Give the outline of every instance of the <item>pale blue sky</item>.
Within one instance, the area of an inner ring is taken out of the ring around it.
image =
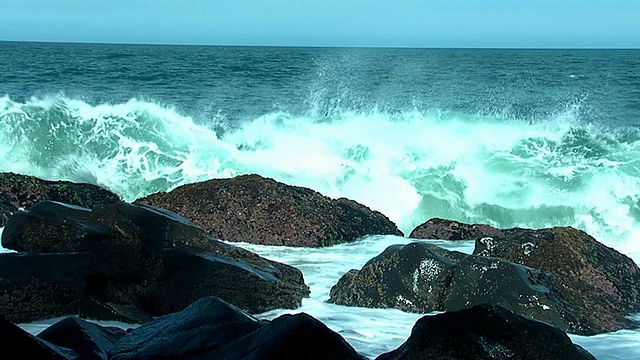
[[[251,45],[356,46],[462,47],[627,47],[640,48],[640,0],[351,0],[150,0],[0,0],[0,40],[138,43]]]

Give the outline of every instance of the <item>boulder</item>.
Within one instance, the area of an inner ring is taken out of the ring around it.
[[[260,321],[243,312],[236,307],[214,297],[204,297],[182,311],[156,319],[131,331],[117,342],[112,349],[110,358],[119,360],[157,358],[224,359],[362,359],[342,337],[328,328],[317,320],[306,314],[284,315],[271,321]]]
[[[557,328],[516,314],[502,307],[484,304],[474,306],[468,309],[423,317],[416,322],[408,339],[398,348],[388,353],[380,355],[376,360],[443,359],[469,360],[512,359],[516,360],[545,359],[592,360],[596,359],[580,346],[573,344],[568,336]]]
[[[95,208],[120,201],[120,198],[115,194],[107,190],[95,185],[69,182],[67,181],[47,181],[31,176],[15,174],[16,173],[0,173],[0,227],[4,226],[8,218],[14,213],[21,209],[28,209],[34,204],[43,200],[49,200],[67,203],[89,208]]]
[[[467,224],[456,221],[437,218],[433,218],[416,227],[408,237],[418,239],[430,239],[453,240],[474,240],[479,237],[486,236],[497,236],[502,234],[502,230],[483,224]]]
[[[26,322],[57,317],[77,312],[87,280],[91,272],[92,255],[87,253],[47,254],[31,254],[5,253],[0,255],[0,314],[4,314],[7,320],[14,322]]]
[[[394,308],[411,312],[453,311],[463,309],[477,304],[488,303],[505,307],[519,314],[552,324],[565,331],[583,335],[589,335],[632,327],[638,325],[627,317],[629,312],[620,311],[619,303],[610,302],[611,308],[587,306],[589,302],[601,301],[602,297],[610,299],[610,294],[599,294],[595,286],[589,286],[564,274],[538,269],[499,258],[476,255],[468,255],[424,243],[412,243],[407,245],[395,245],[388,248],[382,253],[365,264],[361,270],[352,270],[345,274],[331,290],[328,302],[342,305],[381,308]],[[478,243],[486,243],[491,238],[482,238]],[[632,284],[633,278],[626,285]]]
[[[207,237],[204,231],[176,214],[146,205],[137,205],[121,202],[93,210],[50,201],[41,201],[28,211],[18,213],[10,218],[4,231],[2,241],[4,247],[18,251],[67,253],[82,252],[91,254],[90,272],[82,286],[79,309],[60,315],[71,315],[81,313],[85,316],[105,320],[131,319],[143,322],[151,317],[179,311],[201,297],[207,295],[215,295],[254,313],[277,308],[296,308],[309,293],[300,271],[290,266],[271,261],[245,250]],[[7,296],[12,297],[12,291]]]
[[[568,227],[556,227],[554,228],[534,230],[517,228],[504,230],[502,236],[481,238],[476,241],[474,254],[487,257],[496,257],[554,274],[556,285],[551,290],[567,309],[573,309],[579,325],[575,332],[587,335],[613,331],[623,328],[631,328],[638,325],[626,317],[631,313],[640,312],[640,270],[633,260],[611,248],[600,243],[583,231]]]
[[[77,354],[80,359],[91,360],[106,360],[109,358],[108,351],[119,339],[125,335],[125,330],[115,327],[105,327],[74,317],[68,317],[50,326],[38,334],[37,338],[44,340],[51,344],[72,350]]]
[[[377,234],[381,235],[388,234],[403,236],[399,229],[384,215],[354,201],[343,198],[334,200],[308,188],[287,185],[258,175],[244,175],[229,179],[217,179],[181,186],[167,193],[155,193],[135,202],[161,207],[178,213],[204,229],[210,237],[230,241],[250,242],[258,244],[314,247],[327,246],[350,241],[366,235]]]
[[[337,284],[331,288],[328,302],[342,305],[378,308],[394,308],[410,312],[428,312],[442,309],[442,305],[458,261],[467,255],[461,253],[448,251],[436,246],[422,243],[413,243],[406,245],[393,245],[389,247],[382,253],[369,261],[359,270],[352,270],[342,276]]]
[[[61,349],[35,337],[13,324],[9,322],[0,315],[0,353],[3,359],[28,359],[51,360],[67,360],[78,359],[78,355],[66,349]]]
[[[262,322],[247,314],[238,308],[215,297],[210,296],[198,300],[180,312],[174,313],[157,318],[137,328],[130,331],[111,348],[110,355],[112,359],[141,359],[164,358],[191,358],[218,348],[237,340],[261,327]]]

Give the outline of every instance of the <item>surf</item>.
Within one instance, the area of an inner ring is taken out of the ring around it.
[[[0,98],[0,169],[46,178],[92,183],[110,189],[129,201],[159,191],[168,191],[181,185],[214,178],[224,178],[249,173],[257,173],[289,184],[310,187],[328,196],[351,198],[387,215],[406,233],[428,218],[439,217],[502,227],[526,227],[573,226],[584,230],[608,245],[633,256],[640,254],[640,243],[633,240],[640,235],[640,200],[637,193],[640,183],[640,130],[630,127],[608,127],[580,121],[579,104],[551,110],[547,117],[535,119],[506,118],[498,114],[472,114],[434,109],[387,109],[370,106],[365,109],[335,107],[327,111],[312,105],[306,112],[272,111],[231,122],[217,118],[196,120],[172,107],[146,100],[132,99],[126,102],[93,104],[61,95],[18,102],[7,96]]]

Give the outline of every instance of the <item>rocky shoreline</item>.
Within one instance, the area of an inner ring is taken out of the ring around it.
[[[269,260],[220,240],[304,247],[324,247],[355,240],[368,234],[403,235],[387,217],[349,199],[329,199],[313,190],[287,185],[254,174],[182,186],[170,192],[150,195],[133,203],[123,202],[114,194],[93,185],[50,181],[4,172],[0,176],[0,208],[5,226],[1,245],[18,253],[0,253],[0,326],[7,335],[0,338],[0,352],[21,357],[32,354],[42,358],[68,359],[217,358],[278,359],[282,358],[337,359],[364,359],[339,335],[308,314],[286,315],[264,322],[250,315],[273,309],[296,309],[310,290],[297,268]],[[332,289],[329,301],[341,305],[399,309],[419,313],[447,311],[440,315],[424,316],[415,324],[411,337],[395,351],[380,355],[378,359],[453,358],[459,359],[506,358],[541,358],[592,359],[591,355],[570,341],[565,332],[588,335],[639,327],[626,316],[640,310],[640,270],[632,260],[574,228],[530,229],[498,229],[485,225],[471,225],[443,219],[432,219],[416,228],[409,237],[477,241],[472,256],[420,242],[392,246],[358,270],[348,271]],[[70,316],[34,337],[12,324]],[[138,328],[125,331],[98,326],[81,318],[143,324]]]

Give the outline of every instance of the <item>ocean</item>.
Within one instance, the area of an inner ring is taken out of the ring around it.
[[[255,173],[287,183],[312,188],[328,196],[351,198],[387,215],[406,233],[429,218],[438,217],[502,227],[528,227],[573,226],[584,230],[600,241],[640,262],[640,50],[415,49],[242,47],[23,43],[0,42],[0,169],[50,179],[94,183],[109,189],[130,201],[149,194],[208,179]],[[351,308],[324,303],[330,287],[349,269],[358,268],[390,244],[410,242],[405,237],[371,236],[356,242],[323,249],[299,249],[241,244],[264,256],[299,267],[313,292],[298,311],[309,312],[343,335],[358,350],[372,357],[402,344],[419,315],[393,310]],[[572,336],[600,359],[640,359],[640,330],[627,330],[590,337]],[[435,242],[469,252],[474,244]],[[284,311],[274,311],[260,316],[271,319]],[[41,324],[23,324],[34,332]]]

